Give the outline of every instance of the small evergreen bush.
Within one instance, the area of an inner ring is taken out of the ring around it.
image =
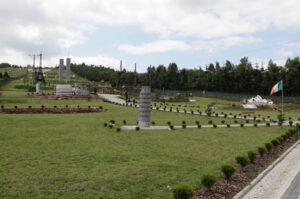
[[[211,188],[216,182],[216,177],[212,175],[204,175],[203,177],[202,175],[201,182],[206,188],[211,189]]]
[[[115,131],[120,132],[121,130],[121,128],[119,127],[115,129],[117,130]]]
[[[155,121],[150,122],[153,124],[151,125],[155,125]]]
[[[126,125],[127,123],[127,121],[125,120],[123,120],[123,124]]]
[[[136,128],[136,131],[139,131],[140,129],[140,127],[138,125]]]
[[[225,179],[230,179],[230,177],[234,174],[236,170],[233,166],[229,165],[223,165],[221,168],[221,170],[225,176],[227,178]]]
[[[104,127],[107,127],[109,125],[106,123],[104,123]]]
[[[170,129],[173,130],[174,128],[174,126],[173,125],[169,125]]]
[[[270,123],[268,121],[266,124],[267,127],[270,127]]]
[[[251,163],[255,163],[254,162],[256,158],[256,152],[252,151],[249,151],[248,153],[248,157]]]
[[[193,191],[192,187],[189,185],[183,184],[179,184],[175,186],[172,190],[173,195],[174,199],[188,199],[192,198],[194,194]]]
[[[33,107],[29,105],[28,108],[31,109]]]
[[[186,124],[182,124],[182,128],[186,128]]]
[[[224,124],[225,122],[225,120],[222,120],[221,123]]]
[[[211,120],[210,119],[208,123],[211,124],[214,122]]]
[[[214,126],[212,127],[217,128],[217,125],[215,124],[212,125]]]
[[[201,128],[201,124],[198,124],[197,127],[200,128]]]
[[[263,156],[266,151],[267,150],[263,147],[258,147],[258,151],[261,157],[262,156]]]
[[[293,125],[293,121],[290,120],[289,123],[290,127],[291,126]]]
[[[272,144],[270,143],[265,143],[265,146],[268,151],[271,151],[272,147]]]
[[[241,156],[237,156],[236,159],[236,161],[242,168],[246,166],[249,162],[250,161],[246,158],[248,157]]]
[[[244,127],[244,124],[242,123],[241,122],[240,127]]]
[[[278,139],[273,139],[271,142],[274,147],[278,146],[279,144],[280,143],[276,140]]]

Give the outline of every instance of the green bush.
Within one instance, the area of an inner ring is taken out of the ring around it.
[[[279,144],[278,140],[277,139],[273,139],[271,142],[274,147],[278,146]]]
[[[109,125],[106,123],[104,123],[104,127],[107,127]]]
[[[182,124],[186,124],[186,121],[182,121]]]
[[[227,127],[230,128],[230,124],[227,124]]]
[[[244,124],[242,123],[241,122],[240,127],[244,127]]]
[[[206,188],[211,189],[211,188],[216,182],[216,177],[212,175],[204,175],[203,177],[202,175],[201,182]]]
[[[65,105],[65,108],[68,108],[68,105]]]
[[[210,119],[208,123],[211,124],[214,122],[211,120]]]
[[[201,128],[201,124],[198,124],[197,127],[200,128]]]
[[[169,121],[166,123],[169,125],[172,123]]]
[[[267,127],[270,127],[270,123],[268,121],[266,124]]]
[[[258,147],[258,151],[261,157],[262,156],[265,154],[266,150],[264,147]]]
[[[109,128],[113,128],[113,125],[111,124],[109,124]]]
[[[1,109],[4,109],[4,105],[1,105]]]
[[[227,114],[224,114],[224,117],[227,118]]]
[[[236,171],[234,167],[230,165],[223,165],[221,168],[221,170],[227,179],[231,179],[230,178],[235,172]]]
[[[186,124],[182,124],[182,128],[186,128]]]
[[[212,127],[217,128],[217,125],[215,124],[212,125],[214,126]]]
[[[173,187],[172,191],[173,193],[174,199],[188,199],[192,198],[194,193],[193,192],[192,187],[189,185],[183,184],[179,184],[174,187]]]
[[[257,123],[254,123],[254,127],[257,127]]]
[[[272,147],[272,144],[270,143],[265,143],[265,146],[268,151],[271,151]]]
[[[153,124],[151,125],[155,125],[155,121],[150,122]]]
[[[29,105],[28,108],[31,109],[33,107]]]
[[[173,130],[174,128],[174,126],[173,125],[169,125],[170,129]]]
[[[225,122],[225,120],[222,120],[221,123],[224,124]]]
[[[136,131],[139,131],[140,129],[140,127],[138,125],[136,128]]]
[[[119,127],[115,129],[117,130],[115,131],[120,132],[121,130],[121,128]]]
[[[256,152],[252,151],[249,151],[248,153],[248,157],[251,163],[255,163],[254,162],[256,158],[256,154],[257,156]]]
[[[286,136],[288,135],[284,134],[282,136],[281,134],[281,138],[284,140],[282,141],[286,141],[288,137]]]
[[[276,138],[280,145],[281,144],[284,142],[284,141],[282,137],[278,137]]]
[[[127,124],[126,120],[123,120],[123,124],[126,125]]]
[[[292,126],[293,125],[293,121],[289,121],[289,125]]]
[[[246,158],[248,157],[242,156],[238,156],[236,157],[236,161],[241,167],[245,167],[249,162],[250,161]]]
[[[108,121],[112,124],[115,124],[115,121],[113,120]]]

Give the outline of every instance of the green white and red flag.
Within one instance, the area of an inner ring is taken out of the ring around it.
[[[274,85],[270,93],[271,95],[281,90],[282,90],[283,86],[282,81],[281,79],[276,85]]]

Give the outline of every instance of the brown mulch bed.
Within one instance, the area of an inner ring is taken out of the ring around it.
[[[248,165],[242,169],[238,168],[234,176],[228,181],[224,178],[219,179],[213,187],[209,190],[202,188],[197,190],[194,195],[193,199],[224,199],[232,197],[240,191],[252,180],[262,171],[281,155],[285,151],[293,144],[300,139],[300,132],[296,133],[296,134],[289,138],[283,143],[274,148],[270,152],[266,152],[262,157],[258,155],[256,161],[252,164]]]
[[[91,97],[85,96],[68,95],[38,95],[34,94],[32,95],[33,94],[27,96],[37,96],[39,100],[40,99],[44,100],[42,99],[55,100],[92,100],[103,99],[99,96],[89,96]]]
[[[100,112],[104,112],[105,110],[106,109],[94,108],[2,108],[4,109],[0,109],[0,113],[13,114],[52,114],[50,113],[59,114],[63,114],[70,113],[68,114],[77,113],[89,113]]]

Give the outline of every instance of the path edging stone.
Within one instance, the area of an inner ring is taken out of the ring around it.
[[[291,146],[287,151],[278,158],[277,159],[277,160],[270,165],[262,172],[253,180],[252,180],[250,184],[245,187],[238,193],[232,198],[235,199],[241,199],[256,185],[269,173],[271,172],[273,168],[281,162],[296,146],[300,144],[300,140],[299,140]]]

